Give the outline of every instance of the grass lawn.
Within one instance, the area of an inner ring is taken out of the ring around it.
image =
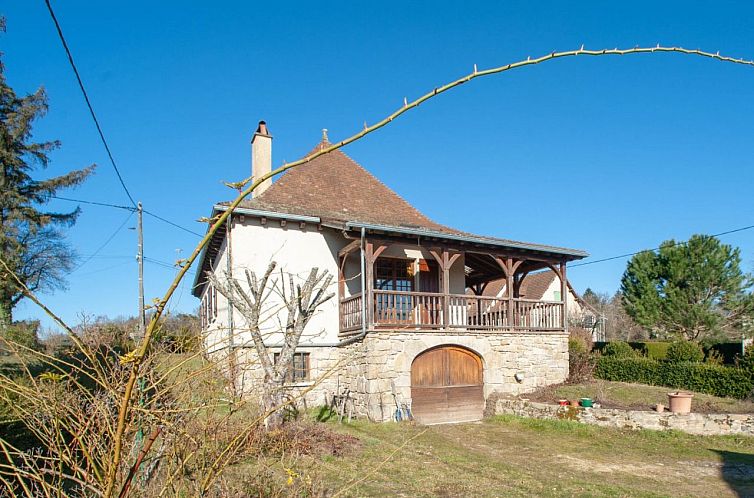
[[[754,437],[701,437],[672,432],[639,431],[635,432],[589,426],[567,421],[549,421],[500,416],[480,423],[424,427],[408,424],[355,422],[349,425],[328,424],[333,430],[356,436],[362,443],[352,454],[344,456],[300,457],[293,463],[297,472],[321,479],[332,494],[347,488],[340,496],[629,496],[702,496],[709,497],[754,495]]]
[[[561,398],[572,400],[584,397],[589,397],[601,404],[603,408],[615,408],[641,410],[648,410],[658,403],[663,403],[667,408],[668,402],[667,393],[677,390],[672,388],[598,380],[577,384],[549,386],[526,397],[532,400],[554,403]],[[692,404],[692,411],[703,413],[754,413],[754,402],[729,398],[722,398],[696,392]]]

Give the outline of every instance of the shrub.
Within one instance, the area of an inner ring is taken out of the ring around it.
[[[39,321],[20,321],[11,324],[3,335],[3,340],[0,344],[7,354],[13,351],[17,350],[21,353],[25,353],[25,348],[35,351],[40,350],[40,345],[38,337]]]
[[[676,362],[658,361],[647,358],[620,358],[604,356],[598,359],[593,375],[604,380],[639,383],[683,389],[724,397],[732,397],[742,399],[748,397],[754,389],[754,380],[748,371],[743,369],[714,365],[690,362]]]
[[[704,358],[704,352],[700,345],[694,342],[682,340],[673,342],[668,348],[666,357],[667,361],[676,363],[679,362],[701,362]]]
[[[754,378],[754,343],[746,348],[743,356],[740,356],[736,359],[735,363],[738,368],[743,370],[749,373]]]
[[[714,349],[710,349],[706,351],[705,364],[719,365],[724,365],[724,360],[723,356],[718,350]]]
[[[616,358],[634,358],[638,356],[637,352],[626,342],[622,341],[614,341],[608,343],[603,350],[603,355]]]
[[[594,367],[594,359],[588,350],[590,349],[582,337],[571,337],[568,342],[569,346],[569,382],[577,383],[592,379],[592,374]]]

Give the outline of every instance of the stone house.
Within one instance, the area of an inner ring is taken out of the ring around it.
[[[379,421],[391,420],[399,403],[410,403],[415,419],[425,423],[475,420],[481,418],[487,398],[494,393],[519,394],[565,380],[568,374],[568,300],[545,296],[533,300],[520,294],[526,275],[548,268],[555,275],[563,297],[567,295],[566,263],[588,256],[584,251],[471,234],[433,222],[340,150],[336,149],[282,175],[274,183],[267,181],[240,207],[204,250],[192,294],[201,299],[202,326],[208,354],[229,360],[238,390],[251,393],[262,376],[243,318],[207,281],[206,271],[241,280],[244,268],[262,273],[274,259],[287,275],[305,276],[313,266],[337,276],[336,297],[325,303],[310,321],[297,352],[290,388],[306,390],[307,405],[321,405],[334,394],[348,393],[357,414]],[[263,121],[252,138],[253,173],[258,176],[270,171],[272,139]],[[262,327],[268,347],[273,350],[281,346],[280,299],[273,293],[269,297],[268,315]],[[493,296],[482,293],[486,284],[504,279],[506,290]],[[330,145],[325,134],[313,152]],[[213,216],[227,209],[226,203],[213,206]]]

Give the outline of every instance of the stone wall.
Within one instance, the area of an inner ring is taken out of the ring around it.
[[[300,353],[309,353],[310,369],[310,380],[288,385],[292,395],[302,395],[307,407],[321,406],[330,401],[332,395],[340,390],[342,393],[343,374],[341,362],[342,351],[335,347],[323,347],[301,346],[296,350]],[[260,393],[264,375],[255,347],[244,347],[235,349],[237,360],[235,386],[237,393],[243,396],[252,396],[256,393]],[[269,348],[272,354],[279,352],[280,348]]]
[[[389,421],[395,410],[395,394],[399,401],[411,401],[411,365],[416,356],[430,348],[445,345],[457,345],[471,350],[482,357],[485,399],[493,393],[518,394],[531,392],[542,386],[563,382],[568,377],[568,353],[567,336],[563,334],[521,333],[499,333],[374,331],[369,333],[362,343],[343,349],[349,357],[343,379],[357,398],[358,413],[374,421]],[[514,377],[516,373],[523,373],[523,379],[519,383]]]
[[[507,414],[540,419],[570,419],[581,423],[625,429],[677,430],[696,435],[725,435],[740,434],[754,436],[754,414],[675,414],[667,412],[638,411],[596,408],[564,407],[518,399],[497,398],[488,400],[488,413]]]
[[[566,334],[530,333],[502,333],[375,331],[369,333],[363,340],[343,347],[300,347],[297,351],[310,353],[310,381],[291,386],[294,392],[306,391],[305,398],[307,406],[321,406],[335,394],[348,390],[353,401],[354,414],[375,421],[390,421],[395,411],[395,402],[411,402],[411,366],[416,356],[431,348],[444,345],[462,346],[476,353],[482,358],[485,400],[492,395],[515,395],[531,392],[543,386],[562,382],[568,377],[568,340]],[[236,348],[236,391],[248,396],[260,391],[263,373],[254,348]],[[524,375],[520,382],[514,378],[517,373]]]

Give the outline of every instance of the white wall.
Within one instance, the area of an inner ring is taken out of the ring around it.
[[[228,310],[227,301],[221,294],[217,293],[217,314],[216,319],[208,322],[208,326],[204,332],[204,343],[208,353],[227,347],[229,338],[229,334],[227,326],[228,322]],[[224,241],[215,259],[211,264],[215,274],[220,278],[227,267],[226,262],[226,257],[227,246],[225,241]],[[210,285],[205,285],[200,298],[200,303],[204,300],[210,291]],[[203,308],[200,304],[199,314],[203,313]]]
[[[269,283],[276,282],[279,290],[281,282],[280,270],[284,272],[285,291],[289,292],[288,275],[292,274],[296,284],[303,283],[313,267],[318,267],[320,271],[327,270],[333,277],[329,290],[336,294],[318,310],[305,329],[301,344],[337,343],[339,328],[337,252],[349,243],[338,231],[330,229],[318,230],[316,225],[308,224],[302,229],[298,222],[289,222],[282,226],[279,220],[269,220],[263,225],[258,218],[247,216],[243,224],[235,218],[231,233],[231,247],[233,276],[244,288],[248,288],[244,270],[248,269],[261,276],[273,259],[278,265]],[[265,303],[261,329],[269,345],[281,344],[286,313],[282,299],[277,292],[272,292]],[[204,335],[209,352],[228,346],[230,318],[226,299],[218,293],[217,317],[210,323]],[[435,260],[427,248],[408,244],[393,244],[380,255],[418,261],[422,259]],[[361,290],[360,266],[360,252],[357,250],[349,256],[345,269],[347,296]],[[450,269],[450,293],[465,295],[464,258],[462,254]],[[234,346],[250,345],[251,335],[243,330],[246,325],[242,314],[236,309],[233,313]],[[222,245],[213,263],[215,273],[221,281],[226,279],[227,261],[226,257],[227,239]],[[456,312],[465,314],[465,308],[459,308]],[[202,298],[209,290],[209,284],[203,291]]]
[[[245,274],[246,269],[255,272],[259,278],[263,275],[271,261],[275,261],[277,266],[268,283],[268,289],[275,285],[276,291],[271,293],[265,301],[260,328],[268,345],[282,343],[282,332],[287,314],[280,292],[283,283],[287,294],[291,293],[288,282],[289,275],[293,276],[294,284],[303,284],[313,267],[317,267],[320,272],[327,270],[333,277],[328,290],[336,295],[320,307],[307,325],[302,338],[302,345],[310,343],[338,342],[337,252],[348,242],[339,234],[330,230],[319,231],[317,226],[310,223],[301,228],[298,222],[289,222],[284,226],[277,220],[269,220],[263,225],[258,218],[247,216],[243,224],[235,218],[231,232],[231,247],[233,276],[246,290],[248,286]],[[243,330],[246,326],[246,321],[237,309],[233,311],[234,341],[236,345],[248,344],[252,336]],[[227,335],[228,317],[227,303],[222,298],[218,300],[218,317],[208,330],[208,336],[217,335],[219,329],[224,329]],[[225,243],[217,258],[219,268],[215,272],[221,280],[225,280]]]

